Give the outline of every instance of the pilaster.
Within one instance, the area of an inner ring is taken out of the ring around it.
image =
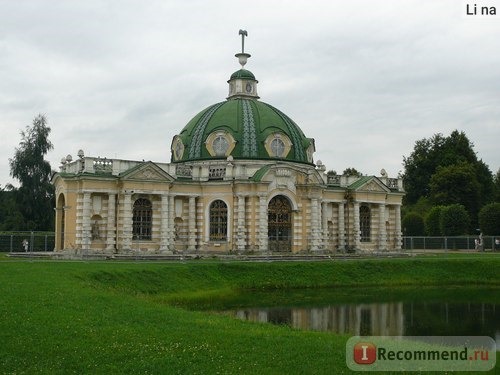
[[[354,202],[353,206],[354,206],[353,212],[353,216],[354,240],[354,245],[355,249],[360,249],[360,242],[361,244],[360,237],[360,206],[359,202]]]
[[[187,251],[195,251],[196,249],[197,230],[196,229],[196,196],[191,196],[189,197],[188,226],[189,229],[188,234],[188,244]]]
[[[131,198],[131,192],[125,191],[124,195],[122,215],[123,228],[122,247],[126,251],[130,251],[132,247],[133,223],[132,203]]]
[[[345,237],[345,228],[344,207],[344,202],[342,202],[338,204],[338,250],[344,252],[345,250],[345,244],[346,246]]]
[[[106,246],[106,250],[113,252],[115,251],[116,239],[116,196],[113,192],[108,195],[108,202],[107,223]]]
[[[245,223],[245,196],[241,195],[238,195],[237,199],[237,247],[238,251],[244,251],[246,246]]]
[[[259,198],[259,250],[262,252],[267,251],[268,247],[268,226],[267,203],[267,197],[264,195],[260,195]]]
[[[387,250],[387,237],[385,221],[385,216],[386,208],[385,204],[380,204],[379,207],[379,250]]]
[[[91,241],[91,219],[90,215],[91,211],[91,193],[86,191],[83,195],[83,199],[82,222],[82,249],[86,250],[90,249]]]

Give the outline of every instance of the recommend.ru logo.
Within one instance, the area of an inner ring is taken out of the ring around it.
[[[496,345],[494,340],[487,336],[409,336],[403,337],[381,336],[374,336],[362,337],[356,336],[350,338],[346,344],[346,363],[351,370],[358,371],[488,371],[494,368],[496,363]]]

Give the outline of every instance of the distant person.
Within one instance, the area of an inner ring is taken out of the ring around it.
[[[25,252],[29,251],[28,250],[29,245],[29,241],[27,239],[23,239],[22,244],[22,246]]]

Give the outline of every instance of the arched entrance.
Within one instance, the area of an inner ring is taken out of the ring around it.
[[[292,235],[292,209],[289,200],[284,196],[279,195],[272,198],[268,206],[268,242],[269,250],[275,252],[287,252],[291,251]]]

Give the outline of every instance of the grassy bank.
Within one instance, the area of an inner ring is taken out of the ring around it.
[[[0,262],[0,373],[169,373],[349,373],[345,365],[345,343],[348,337],[325,333],[296,331],[287,327],[250,323],[211,313],[188,310],[183,307],[208,307],[227,302],[236,304],[245,300],[242,296],[250,290],[264,293],[268,290],[283,289],[323,288],[334,291],[358,290],[357,299],[370,298],[367,291],[389,286],[388,293],[402,293],[402,285],[416,293],[415,286],[437,285],[472,288],[479,285],[500,288],[500,257],[492,255],[467,259],[440,258],[288,263],[232,263],[210,262],[166,263],[21,262],[17,261]]]

